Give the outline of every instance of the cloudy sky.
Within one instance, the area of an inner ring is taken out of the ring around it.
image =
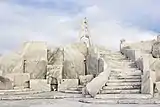
[[[0,53],[4,53],[14,49],[21,45],[24,41],[33,40],[47,41],[49,44],[56,45],[67,44],[78,40],[80,29],[80,24],[85,16],[88,18],[90,32],[92,37],[92,39],[95,44],[99,44],[114,49],[118,49],[119,41],[121,38],[125,38],[126,40],[131,42],[141,40],[145,40],[153,38],[159,33],[160,29],[160,0],[0,0]]]

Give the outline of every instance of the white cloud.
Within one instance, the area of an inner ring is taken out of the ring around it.
[[[112,7],[117,6],[112,2],[109,4],[102,2],[97,2],[95,1],[86,3],[83,1],[81,2],[76,0],[77,4],[84,5],[84,9],[78,13],[72,15],[64,13],[61,10],[60,12],[49,9],[33,8],[29,6],[23,6],[6,2],[0,3],[0,41],[1,45],[0,47],[0,51],[3,52],[16,48],[26,40],[43,40],[48,41],[48,43],[56,45],[65,44],[78,40],[80,25],[80,23],[83,17],[87,16],[89,20],[89,26],[91,33],[92,38],[95,43],[114,48],[119,48],[119,40],[122,38],[126,38],[127,40],[134,41],[153,38],[153,35],[156,35],[156,33],[150,31],[146,31],[139,28],[135,26],[126,26],[126,24],[123,24],[123,19],[130,16],[122,13],[122,15],[118,14],[117,11],[111,10],[109,9],[115,9]],[[135,4],[134,2],[132,8],[136,8]],[[122,12],[126,9],[122,7]],[[126,5],[130,8],[129,4],[124,4]],[[105,7],[104,5],[108,6],[111,5],[110,7]],[[40,0],[43,2],[45,0]],[[156,17],[156,13],[155,14]]]

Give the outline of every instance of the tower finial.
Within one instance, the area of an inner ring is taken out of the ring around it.
[[[91,46],[91,40],[89,31],[88,26],[88,22],[86,16],[83,20],[81,29],[80,34],[80,41],[86,44],[88,48],[89,47]]]

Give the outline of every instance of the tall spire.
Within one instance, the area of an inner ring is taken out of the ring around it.
[[[88,27],[88,22],[86,16],[83,21],[81,26],[80,37],[80,41],[86,44],[88,48],[89,47],[92,45],[91,40],[91,39]]]

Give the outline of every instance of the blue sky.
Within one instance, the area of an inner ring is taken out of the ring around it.
[[[47,41],[51,45],[62,45],[70,43],[78,40],[80,29],[80,24],[83,18],[87,17],[89,21],[89,26],[91,35],[94,43],[117,49],[119,44],[119,40],[124,37],[128,41],[135,42],[133,41],[145,40],[154,38],[160,31],[160,0],[0,0],[0,44],[1,42],[0,48],[0,52],[4,53],[17,48],[25,41],[32,40],[36,40]]]

